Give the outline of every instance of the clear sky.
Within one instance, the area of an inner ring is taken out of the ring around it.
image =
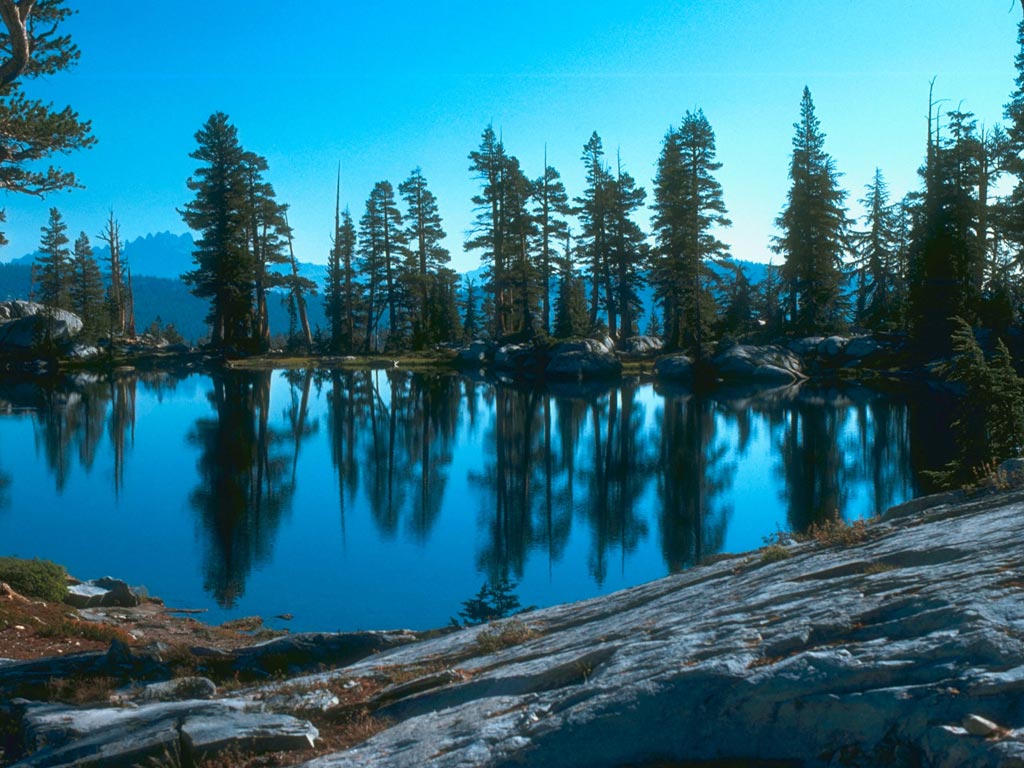
[[[925,149],[928,80],[936,76],[936,96],[974,112],[987,126],[999,122],[1013,83],[1019,0],[759,0],[557,0],[492,3],[394,0],[388,3],[334,1],[204,0],[200,3],[68,0],[78,13],[67,27],[83,53],[77,68],[31,85],[30,94],[73,107],[92,122],[98,146],[63,159],[86,187],[40,200],[6,194],[8,246],[0,252],[4,261],[36,249],[49,205],[59,206],[73,232],[98,233],[111,207],[128,239],[156,231],[186,232],[177,210],[190,198],[185,182],[194,169],[194,133],[214,110],[228,113],[245,148],[267,156],[278,199],[290,204],[298,257],[323,263],[331,243],[336,165],[342,164],[342,200],[358,220],[373,182],[386,179],[397,186],[418,164],[438,198],[456,269],[477,267],[477,256],[462,253],[477,185],[469,173],[467,156],[490,121],[532,179],[542,171],[544,147],[574,196],[582,191],[581,149],[594,129],[614,162],[615,153],[649,193],[662,137],[687,109],[703,108],[717,134],[721,182],[734,226],[723,235],[737,257],[767,261],[775,217],[784,202],[792,135],[803,85],[810,86],[830,151],[854,205],[878,165],[896,197],[917,186],[916,170]]]

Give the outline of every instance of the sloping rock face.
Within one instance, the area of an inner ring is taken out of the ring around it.
[[[661,378],[677,382],[688,382],[692,380],[694,375],[693,360],[686,354],[675,354],[658,359],[654,367],[655,375]]]
[[[632,357],[645,357],[657,354],[661,351],[664,345],[663,340],[654,336],[642,335],[627,338],[621,342],[619,350],[622,354]]]
[[[546,376],[552,378],[594,378],[615,376],[621,372],[622,367],[621,363],[604,342],[592,339],[582,339],[559,342],[548,351],[548,361],[545,367]]]
[[[1011,766],[1024,762],[1024,493],[970,503],[956,502],[920,513],[920,505],[895,510],[859,544],[831,548],[813,543],[785,547],[778,560],[752,552],[600,599],[534,612],[520,618],[534,638],[491,654],[485,652],[498,628],[476,628],[378,656],[344,670],[346,675],[359,674],[362,666],[453,659],[462,680],[400,698],[379,712],[396,724],[356,748],[308,762],[317,768],[367,766],[648,766],[676,761],[775,760],[810,766]]]
[[[68,342],[81,331],[83,321],[75,314],[59,309],[48,309],[41,304],[21,300],[16,301],[0,302],[0,351],[7,350],[15,351],[28,350],[38,345],[43,338],[58,343]]]
[[[777,346],[761,346],[737,345],[726,350],[714,358],[713,364],[719,376],[726,381],[755,381],[780,384],[795,382],[806,378],[799,358],[790,351]]]

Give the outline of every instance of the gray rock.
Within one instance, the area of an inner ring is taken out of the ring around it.
[[[620,374],[622,369],[622,363],[612,354],[607,352],[597,353],[570,351],[551,356],[545,368],[545,375],[549,378],[559,379],[574,378],[599,378],[616,376]]]
[[[726,381],[757,381],[767,383],[783,384],[799,381],[805,378],[800,359],[790,351],[777,346],[764,346],[736,345],[726,350],[714,358],[712,363],[719,376]]]
[[[871,337],[864,336],[851,339],[845,346],[844,352],[849,358],[860,359],[875,354],[881,347],[879,343]]]
[[[123,581],[109,577],[102,578],[68,586],[68,592],[64,602],[78,608],[109,607],[134,607],[139,605],[142,598]]]
[[[824,337],[818,336],[813,337],[807,337],[790,341],[787,345],[787,349],[800,356],[806,356],[817,353],[819,345],[824,341]]]
[[[61,705],[43,705],[30,708],[24,716],[25,743],[29,756],[17,764],[26,768],[46,768],[137,764],[147,758],[183,752],[205,755],[231,747],[241,750],[270,751],[309,748],[318,736],[317,730],[309,723],[287,715],[249,711],[252,703],[239,698],[212,702],[192,700],[168,703],[151,703],[132,708],[78,708]]]
[[[47,341],[59,344],[68,343],[82,328],[82,322],[75,314],[61,310],[48,310],[50,311],[27,315],[16,319],[0,322],[0,350],[23,351],[32,349]]]
[[[559,342],[549,349],[547,355],[548,361],[545,367],[545,375],[550,378],[598,378],[618,375],[621,371],[621,362],[606,347],[601,341],[590,339],[580,339]]]
[[[1014,580],[1024,577],[1019,555],[1024,543],[1024,491],[953,504],[941,503],[918,514],[873,526],[864,542],[839,548],[804,542],[790,547],[791,558],[766,563],[756,554],[732,558],[600,598],[519,616],[532,638],[487,655],[476,640],[487,627],[472,628],[382,654],[339,671],[346,679],[371,675],[378,669],[457,659],[462,679],[441,678],[433,688],[419,685],[381,710],[394,724],[356,748],[307,762],[316,768],[367,766],[604,766],[771,760],[810,766],[1016,766],[1024,755],[1022,696],[1024,692],[1024,601]],[[1005,727],[984,738],[969,735],[966,718],[979,712]]]
[[[1011,486],[1019,486],[1024,485],[1024,458],[1014,458],[1003,461],[998,468],[997,473],[1001,479]]]
[[[311,711],[327,711],[339,705],[340,701],[337,695],[324,688],[320,688],[300,693],[282,693],[269,696],[263,701],[264,709],[269,711],[293,713]]]
[[[975,714],[970,714],[963,720],[962,727],[969,734],[975,736],[987,737],[992,735],[999,731],[999,726],[992,721]]]
[[[101,352],[100,348],[94,345],[74,344],[66,351],[66,356],[72,359],[89,359],[98,356]]]
[[[817,349],[819,355],[828,358],[833,358],[837,357],[843,353],[847,343],[845,338],[838,336],[830,336],[819,343]]]
[[[487,342],[476,340],[465,347],[458,350],[456,358],[458,363],[466,365],[480,365],[486,361],[490,346]]]
[[[185,677],[162,682],[146,685],[141,694],[141,700],[146,701],[173,701],[185,699],[211,699],[217,694],[217,687],[213,681],[204,677]]]
[[[658,359],[654,366],[654,373],[659,377],[668,380],[679,382],[688,382],[692,380],[693,376],[693,363],[690,357],[684,354],[675,354]]]
[[[651,356],[661,351],[663,347],[663,340],[653,336],[642,335],[630,337],[621,342],[619,346],[619,351],[623,354],[629,356],[640,357]]]
[[[529,368],[535,368],[539,362],[537,351],[532,344],[525,343],[521,344],[507,344],[500,347],[496,350],[494,358],[494,366],[499,369],[506,370],[521,370]]]

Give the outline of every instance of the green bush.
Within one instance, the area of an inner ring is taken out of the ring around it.
[[[25,596],[53,602],[62,602],[67,593],[66,570],[61,566],[50,561],[37,559],[29,560],[7,557],[0,557],[0,581],[5,582],[15,591]]]

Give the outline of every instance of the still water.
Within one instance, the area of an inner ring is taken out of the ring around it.
[[[939,466],[948,456],[948,407],[923,393],[897,395],[864,389],[792,388],[767,392],[719,392],[707,397],[637,381],[608,386],[531,389],[454,375],[421,375],[398,371],[297,371],[126,375],[70,379],[51,386],[0,380],[0,554],[55,559],[81,578],[113,575],[143,586],[173,607],[208,609],[208,622],[258,614],[293,631],[442,626],[486,581],[511,580],[523,605],[542,606],[604,594],[688,567],[712,554],[753,549],[777,529],[801,530],[837,509],[847,519],[873,515],[922,491],[921,470]],[[292,613],[291,622],[269,617]]]

